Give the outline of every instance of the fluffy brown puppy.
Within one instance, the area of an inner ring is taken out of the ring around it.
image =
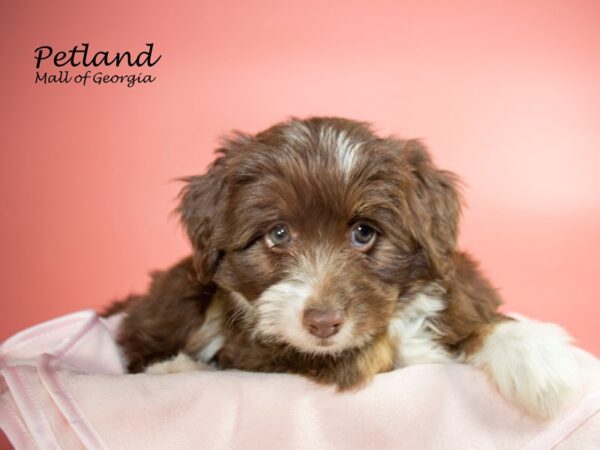
[[[545,419],[560,410],[577,383],[577,371],[567,335],[555,325],[510,320],[497,311],[501,299],[468,255],[456,248],[461,205],[455,175],[435,167],[426,149],[419,141],[378,137],[367,124],[336,118],[311,118],[284,122],[254,136],[237,132],[225,140],[217,158],[205,175],[188,177],[182,193],[179,213],[193,245],[194,254],[167,271],[155,273],[148,293],[114,305],[108,313],[126,311],[119,338],[132,373],[140,371],[166,372],[194,366],[193,361],[221,368],[298,373],[346,389],[362,386],[377,373],[416,363],[464,361],[484,369],[503,395],[531,414]]]

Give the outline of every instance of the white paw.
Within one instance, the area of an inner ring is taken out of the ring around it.
[[[180,353],[168,360],[152,364],[146,368],[145,373],[152,374],[164,374],[175,373],[198,370],[213,370],[210,366],[198,361],[194,361],[190,356],[184,353]]]
[[[469,358],[469,362],[485,370],[503,396],[530,415],[540,419],[548,419],[557,415],[567,404],[572,394],[578,390],[580,379],[578,365],[572,348],[569,344],[571,338],[562,328],[557,325],[532,321],[506,321],[494,326],[493,330],[486,338],[481,348]]]

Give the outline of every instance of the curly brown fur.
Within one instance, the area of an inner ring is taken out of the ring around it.
[[[150,364],[184,352],[201,361],[223,368],[298,373],[345,390],[363,385],[376,373],[419,362],[468,362],[486,368],[500,390],[514,382],[512,371],[505,378],[500,365],[494,369],[499,347],[523,330],[497,311],[501,299],[470,256],[456,248],[461,207],[457,176],[435,167],[428,152],[419,141],[377,136],[368,124],[337,118],[313,118],[304,120],[291,119],[255,135],[235,133],[225,140],[217,158],[205,175],[186,177],[178,210],[193,247],[193,255],[168,270],[155,274],[148,293],[116,305],[109,312],[124,311],[126,315],[118,336],[132,371],[140,371]],[[520,360],[513,365],[525,364],[532,373],[523,372],[542,385],[548,380]],[[537,409],[538,403],[528,397],[520,400],[524,409]],[[536,351],[545,352],[548,337]]]

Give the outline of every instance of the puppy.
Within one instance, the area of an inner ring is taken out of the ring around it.
[[[314,118],[282,122],[256,135],[237,133],[225,140],[217,158],[205,175],[186,177],[178,211],[193,246],[193,255],[166,271],[155,273],[148,293],[115,304],[107,313],[126,312],[118,337],[131,371],[170,372],[202,366],[257,371],[297,373],[344,390],[363,386],[376,374],[412,364],[456,362],[471,364],[485,371],[500,393],[530,415],[544,419],[553,416],[563,408],[578,382],[578,372],[567,334],[556,325],[516,321],[499,313],[500,297],[469,255],[456,248],[461,205],[456,175],[436,168],[420,141],[378,137],[367,124],[336,118]]]

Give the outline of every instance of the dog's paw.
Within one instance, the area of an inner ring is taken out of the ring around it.
[[[572,395],[578,390],[580,382],[579,368],[572,348],[570,344],[571,338],[559,325],[529,321],[507,321],[495,325],[484,341],[480,349],[471,356],[469,362],[481,368],[486,372],[503,396],[531,416],[544,420],[554,417],[563,410]]]
[[[185,353],[180,353],[168,360],[155,363],[150,365],[146,368],[145,373],[152,374],[166,374],[175,373],[198,370],[211,370],[213,368],[201,362],[193,360],[190,356]]]

